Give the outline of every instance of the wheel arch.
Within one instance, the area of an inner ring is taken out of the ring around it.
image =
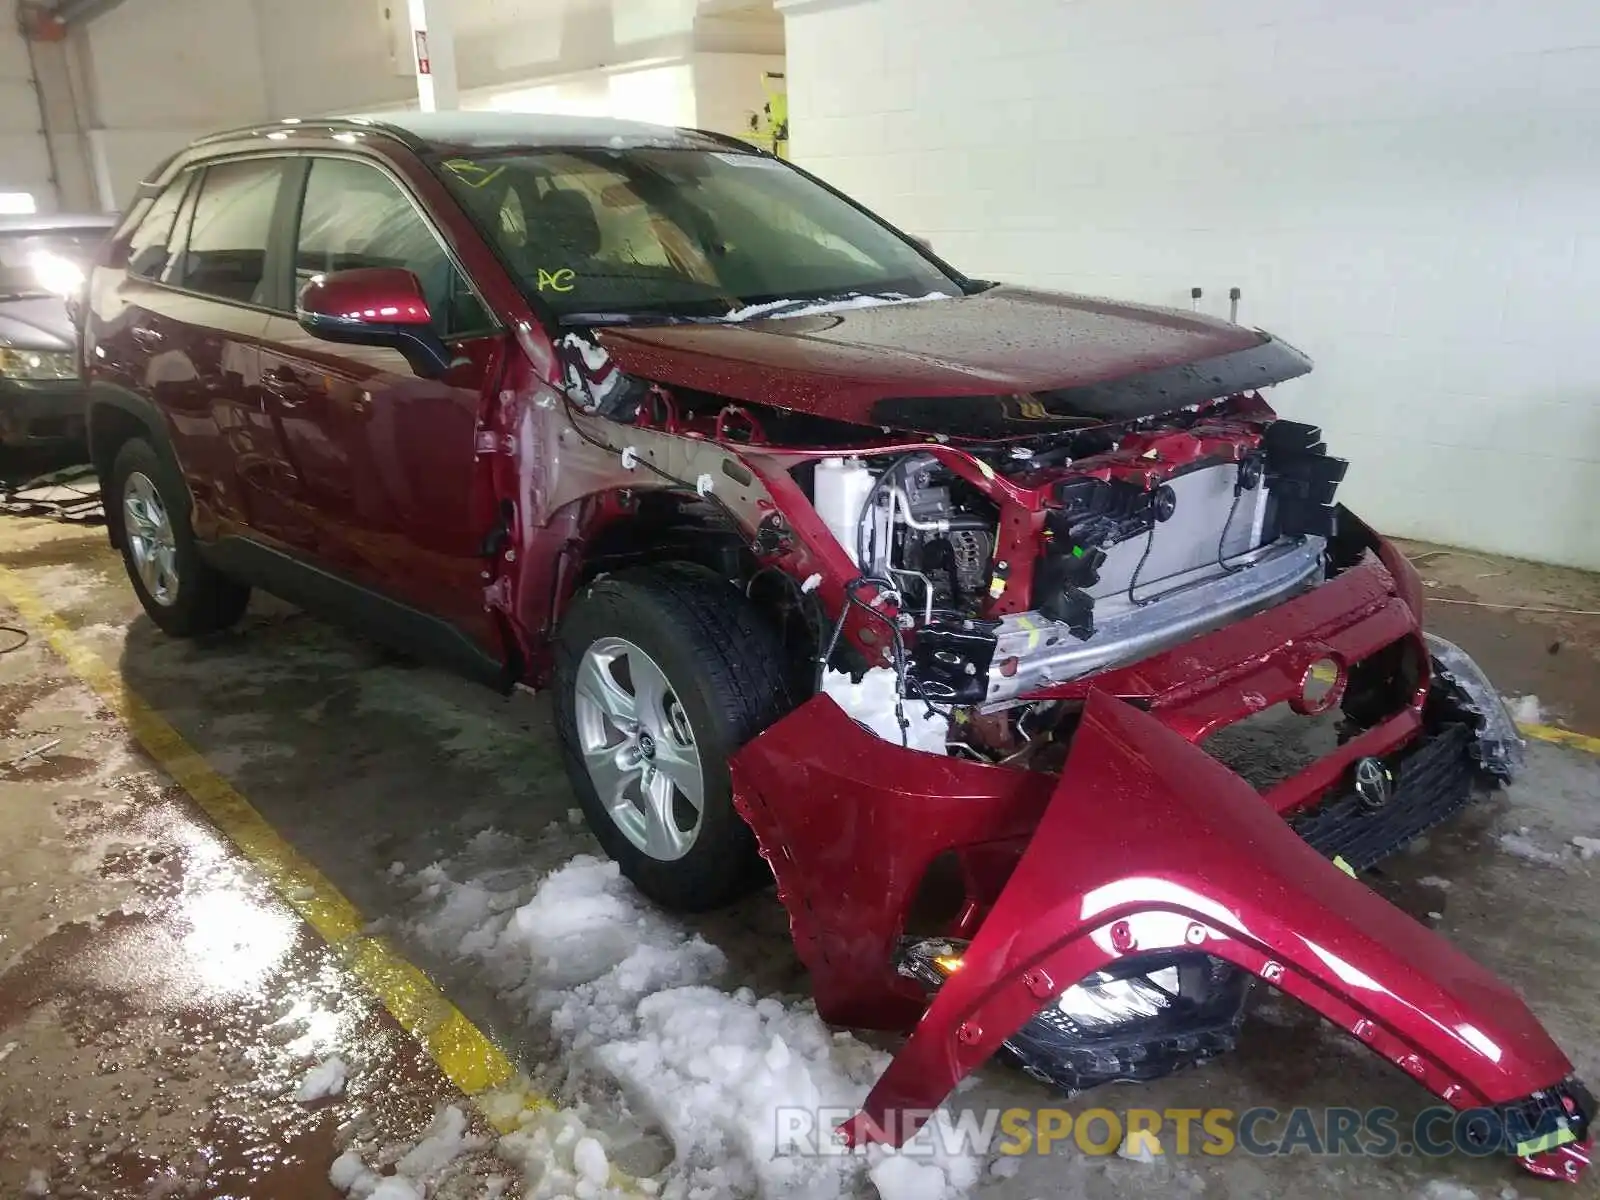
[[[164,421],[155,405],[144,397],[113,385],[98,383],[91,386],[86,413],[86,433],[91,463],[101,484],[108,539],[114,548],[122,548],[123,530],[120,504],[106,494],[117,455],[123,445],[134,438],[144,438],[174,469],[176,478],[182,480],[187,495],[188,486]]]
[[[552,583],[549,629],[551,636],[581,589],[600,576],[633,568],[685,563],[706,568],[740,589],[777,631],[794,665],[794,682],[810,677],[818,649],[814,627],[821,610],[797,621],[793,609],[800,604],[815,606],[815,600],[797,593],[798,584],[777,582],[782,572],[763,564],[754,547],[753,538],[726,509],[687,490],[666,486],[616,489],[586,497],[572,506],[570,534],[564,543]]]

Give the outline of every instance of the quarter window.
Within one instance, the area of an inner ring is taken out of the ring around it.
[[[193,172],[185,172],[172,181],[154,200],[130,238],[127,269],[130,274],[144,279],[159,279],[165,269],[169,258],[171,238],[177,213],[193,177]]]
[[[304,196],[295,257],[297,292],[312,276],[343,270],[384,267],[411,270],[419,280],[440,337],[459,337],[493,328],[493,322],[442,245],[436,233],[392,179],[374,167],[351,159],[314,158]]]
[[[273,215],[284,167],[284,159],[231,161],[207,168],[194,209],[181,267],[171,281],[184,288],[237,302],[264,306],[270,300],[266,260]]]

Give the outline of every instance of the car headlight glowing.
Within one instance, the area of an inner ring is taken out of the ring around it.
[[[78,378],[76,353],[69,351],[26,350],[0,347],[0,377],[28,380],[68,380]]]
[[[86,281],[85,273],[80,265],[72,260],[46,250],[38,250],[29,257],[29,264],[40,286],[57,295],[71,297],[78,295]]]

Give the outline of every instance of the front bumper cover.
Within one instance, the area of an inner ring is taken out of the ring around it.
[[[32,381],[6,378],[0,381],[0,445],[21,446],[84,439],[86,427],[86,388],[82,380]]]
[[[839,1024],[913,1031],[844,1133],[853,1141],[903,1142],[953,1088],[1073,984],[1133,956],[1172,951],[1201,952],[1257,975],[1306,1003],[1458,1109],[1516,1106],[1568,1084],[1572,1066],[1515,992],[1444,940],[1328,861],[1284,819],[1327,815],[1311,806],[1361,755],[1397,755],[1417,740],[1424,680],[1414,703],[1264,796],[1192,744],[1237,714],[1287,698],[1315,657],[1354,662],[1401,637],[1421,644],[1413,609],[1399,598],[1386,569],[1370,561],[1294,601],[1171,651],[1082,684],[1082,716],[1060,777],[918,753],[875,738],[825,697],[814,698],[742,749],[731,762],[736,801],[770,862],[822,1015]],[[932,999],[892,967],[913,897],[936,857],[957,857],[967,904],[946,933],[970,940],[962,965]],[[1538,1136],[1520,1140],[1524,1165],[1537,1172],[1571,1179],[1587,1155],[1586,1108],[1547,1146]],[[1460,724],[1409,752],[1421,761],[1432,744],[1470,736]]]

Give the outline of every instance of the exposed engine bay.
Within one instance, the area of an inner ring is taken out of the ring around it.
[[[1125,437],[1059,435],[1043,446],[1014,445],[972,458],[978,478],[944,448],[885,457],[830,457],[816,464],[811,483],[814,507],[861,574],[896,604],[904,647],[894,698],[922,702],[886,723],[880,687],[870,697],[830,676],[823,685],[853,715],[891,738],[945,705],[986,714],[1020,706],[1029,693],[1137,659],[1270,606],[1324,579],[1326,541],[1334,534],[1333,496],[1347,464],[1329,455],[1315,426],[1281,421],[1129,431]],[[921,728],[903,740],[928,749],[936,739]]]
[[[876,401],[864,422],[860,397],[821,375],[778,403],[735,374],[667,380],[672,363],[634,346],[634,363],[655,377],[622,389],[599,354],[570,393],[609,400],[585,411],[737,455],[735,462],[587,438],[671,489],[658,506],[628,490],[618,499],[648,531],[635,543],[708,563],[780,628],[796,708],[729,759],[734,802],[772,867],[822,1014],[835,1022],[914,1031],[842,1136],[899,1145],[969,1070],[998,1054],[1061,1092],[1161,1076],[1232,1048],[1252,979],[1260,977],[1311,1005],[1454,1105],[1476,1104],[1501,1133],[1488,1141],[1543,1177],[1575,1179],[1588,1159],[1593,1099],[1516,996],[1354,879],[1468,805],[1482,780],[1511,776],[1522,745],[1490,682],[1463,652],[1420,631],[1420,581],[1404,556],[1333,498],[1346,470],[1313,426],[1280,419],[1262,400],[1216,366],[1044,393],[927,396]],[[1278,705],[1336,722],[1337,748],[1259,787],[1206,746],[1211,733]],[[1323,952],[1313,935],[1359,954],[1361,978],[1397,981],[1382,1012],[1351,994],[1352,966]],[[1195,379],[1216,390],[1196,403],[1160,406]],[[1440,1036],[1469,1019],[1482,1040]]]

